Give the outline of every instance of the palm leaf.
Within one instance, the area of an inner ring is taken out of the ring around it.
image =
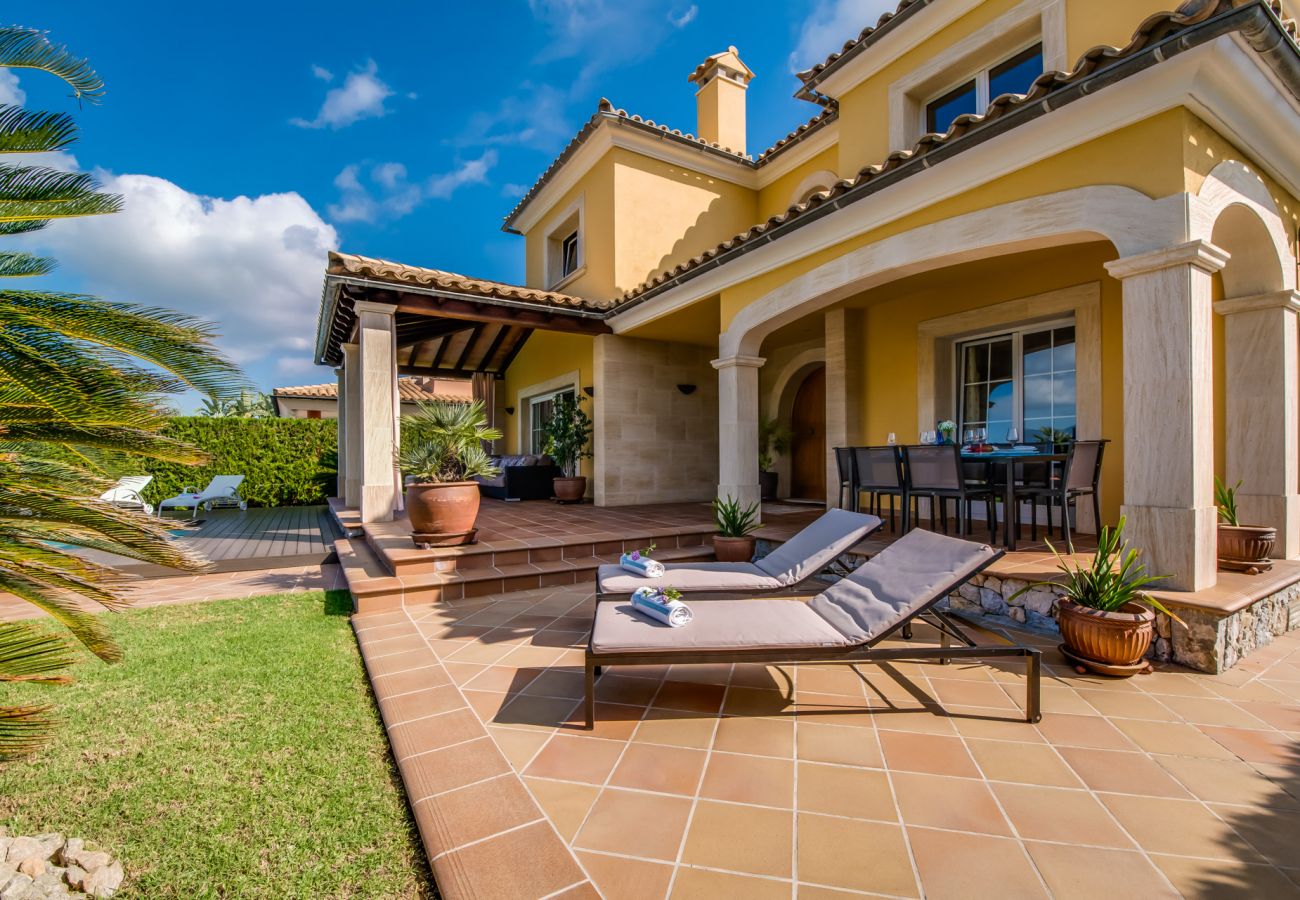
[[[71,682],[65,671],[76,659],[72,644],[62,635],[37,628],[29,621],[10,623],[0,623],[0,681],[27,681],[51,684],[66,684]]]
[[[11,26],[0,29],[0,67],[37,69],[60,78],[72,87],[77,98],[96,103],[104,92],[104,85],[87,60],[73,55],[63,46],[52,44],[43,33],[32,29]]]
[[[24,234],[36,231],[44,228],[49,224],[49,220],[29,220],[27,221],[0,221],[0,236],[7,236]]]
[[[65,113],[59,112],[30,111],[16,105],[0,104],[0,153],[52,152],[66,147],[75,141],[77,134],[77,127],[72,117]]]
[[[34,221],[115,213],[123,207],[121,196],[100,192],[98,183],[89,174],[69,172],[42,166],[0,165],[0,221]]]
[[[49,715],[49,706],[24,706],[0,707],[0,761],[11,760],[34,753],[48,744],[53,738],[58,721]]]
[[[23,277],[44,275],[56,269],[57,263],[53,258],[37,256],[33,254],[24,252],[6,252],[0,254],[0,278],[7,277]]]

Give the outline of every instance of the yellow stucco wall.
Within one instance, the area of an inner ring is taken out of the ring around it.
[[[581,202],[584,246],[581,263],[585,270],[577,277],[563,285],[562,290],[568,294],[596,299],[607,299],[614,295],[614,161],[607,155],[579,180],[577,184],[555,203],[545,216],[525,234],[526,254],[526,282],[528,286],[550,290],[555,285],[546,283],[546,261],[548,234],[566,218],[575,203]]]
[[[497,385],[497,404],[498,408],[514,406],[516,412],[501,419],[507,453],[522,453],[520,423],[524,421],[524,411],[519,404],[519,392],[574,371],[578,372],[578,388],[593,385],[593,336],[535,331],[507,371],[505,377]],[[581,404],[591,416],[591,403],[588,399]]]
[[[838,145],[832,145],[761,189],[759,195],[757,220],[761,221],[785,211],[800,198],[793,196],[806,177],[816,172],[825,171],[837,176],[839,172],[838,160],[839,152]]]

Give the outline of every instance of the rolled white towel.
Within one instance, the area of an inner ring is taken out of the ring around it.
[[[632,597],[632,605],[635,610],[655,620],[674,628],[688,625],[693,620],[693,613],[687,605],[679,600],[668,600],[656,589],[648,587],[637,588]]]
[[[624,569],[644,577],[655,578],[662,577],[665,573],[664,565],[645,556],[639,554],[635,557],[631,554],[625,553],[620,556],[620,566]]]

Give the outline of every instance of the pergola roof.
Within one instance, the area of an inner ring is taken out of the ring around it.
[[[340,345],[350,339],[356,320],[355,303],[359,301],[387,304],[395,308],[398,370],[400,374],[468,377],[476,373],[503,374],[535,329],[591,334],[611,332],[602,315],[611,303],[466,276],[455,273],[335,252],[329,253],[317,342],[317,363],[339,365],[342,359]]]

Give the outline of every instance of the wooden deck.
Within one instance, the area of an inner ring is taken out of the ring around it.
[[[171,514],[164,517],[176,539],[194,548],[212,562],[214,572],[248,571],[320,564],[334,559],[333,541],[341,534],[326,506],[277,508],[219,509],[200,514],[193,522],[186,516]],[[86,553],[91,557],[129,574],[145,577],[166,577],[187,574],[176,570],[103,554]]]

